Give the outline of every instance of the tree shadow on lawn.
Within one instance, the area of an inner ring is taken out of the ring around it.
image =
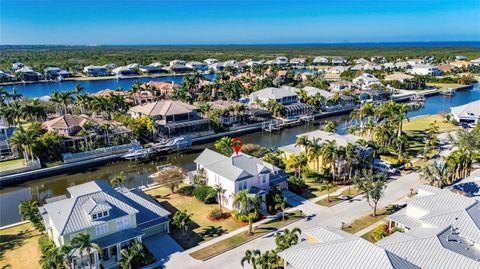
[[[215,227],[210,225],[210,226],[203,228],[202,230],[198,235],[205,239],[218,237],[228,232],[227,231],[227,230],[222,228],[222,226],[219,226]]]
[[[407,150],[410,156],[416,156],[420,153],[423,153],[423,151],[425,143],[425,132],[423,131],[409,131],[407,134],[409,142]]]
[[[22,246],[25,243],[24,240],[29,238],[33,236],[30,231],[22,231],[17,234],[0,235],[0,259],[2,259],[7,251],[9,251]]]

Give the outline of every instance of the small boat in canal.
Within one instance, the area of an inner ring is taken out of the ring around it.
[[[156,178],[161,175],[161,173],[167,170],[176,169],[180,169],[176,166],[171,164],[164,164],[166,165],[162,165],[155,167],[157,168],[157,172],[154,173],[149,176],[149,178]]]
[[[455,95],[456,91],[454,88],[446,88],[448,89],[444,89],[439,93],[446,96],[451,96]]]
[[[410,101],[415,102],[423,102],[427,99],[426,98],[424,95],[416,94],[414,95],[411,97],[410,96]]]
[[[148,148],[149,149],[145,149],[141,148],[143,149],[135,149],[131,150],[126,154],[121,156],[121,158],[128,160],[144,160],[149,158],[154,152],[152,149]]]

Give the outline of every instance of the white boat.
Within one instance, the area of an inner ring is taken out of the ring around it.
[[[157,172],[154,173],[149,176],[149,178],[156,178],[161,175],[161,173],[165,171],[166,170],[173,169],[177,169],[177,167],[171,164],[167,164],[163,165],[157,166]]]
[[[448,96],[453,96],[456,92],[457,91],[453,88],[449,88],[442,90],[440,93],[440,94]]]
[[[150,149],[134,149],[136,150],[131,150],[126,154],[121,156],[121,158],[128,160],[131,160],[144,159],[148,158],[152,152]]]

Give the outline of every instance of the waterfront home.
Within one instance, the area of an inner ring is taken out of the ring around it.
[[[456,67],[452,65],[448,64],[439,64],[438,67],[439,70],[444,73],[448,73],[454,70]]]
[[[207,148],[195,159],[197,170],[204,169],[206,178],[206,184],[210,186],[220,185],[225,191],[218,202],[230,210],[241,210],[240,204],[234,202],[234,198],[237,193],[242,191],[246,191],[251,195],[258,194],[261,198],[261,211],[266,210],[266,195],[268,191],[275,188],[288,189],[287,179],[288,175],[281,169],[258,158],[241,153],[228,157]]]
[[[83,129],[87,122],[92,129],[97,129],[103,124],[109,124],[113,126],[120,126],[120,123],[114,121],[110,121],[100,117],[90,117],[86,115],[79,115],[67,114],[43,122],[42,127],[50,131],[56,131],[65,136],[73,136]]]
[[[21,67],[23,68],[17,69],[15,70],[16,76],[22,80],[25,81],[34,81],[38,80],[43,79],[43,75],[38,72],[36,72],[32,67],[26,66]]]
[[[138,73],[138,66],[133,66],[133,65],[131,66],[126,66],[118,67],[112,70],[112,73],[117,76],[127,76],[134,75]]]
[[[187,65],[177,64],[173,64],[175,65],[171,65],[169,69],[174,74],[184,73],[188,73],[194,71],[192,68],[185,66]]]
[[[450,62],[449,64],[455,67],[460,68],[468,67],[472,65],[471,62],[467,61],[452,61],[454,62]]]
[[[456,57],[455,55],[455,60],[458,61],[466,61],[468,58],[462,55],[457,55]]]
[[[110,73],[106,67],[102,66],[96,66],[91,65],[84,67],[83,72],[88,76],[96,77],[99,76],[106,76],[110,75]]]
[[[154,81],[149,81],[151,82],[143,83],[141,87],[145,90],[149,89],[148,88],[148,87],[152,87],[157,91],[163,96],[170,96],[173,94],[174,90],[178,88],[178,85],[174,84],[174,83]]]
[[[118,67],[118,65],[114,63],[109,63],[102,66],[108,69],[113,69]]]
[[[166,72],[165,68],[164,70],[164,65],[160,63],[152,63],[152,64],[141,66],[138,68],[139,72],[145,74],[152,74]]]
[[[367,73],[365,73],[353,79],[352,82],[359,86],[360,88],[365,89],[370,88],[372,85],[377,84],[381,84],[379,79],[377,79],[374,75]]]
[[[39,209],[49,238],[59,247],[69,244],[73,238],[81,233],[87,233],[90,237],[91,242],[99,245],[102,250],[100,254],[95,248],[91,250],[90,256],[93,262],[91,268],[117,268],[121,256],[120,251],[127,247],[135,241],[140,242],[146,238],[163,233],[169,233],[169,212],[163,208],[153,199],[138,189],[128,189],[124,187],[114,189],[105,180],[97,180],[67,188],[67,195],[47,199],[47,203]],[[88,255],[85,250],[82,254],[78,248],[73,250],[73,268],[88,268]]]
[[[318,56],[313,59],[313,64],[316,65],[327,65],[329,62],[328,58],[320,56]]]
[[[341,74],[342,73],[348,69],[348,67],[342,66],[334,66],[332,67],[328,69],[327,68],[327,73],[337,74]]]
[[[405,69],[409,67],[410,65],[406,62],[397,62],[394,64],[395,68],[400,69]]]
[[[0,70],[0,82],[12,82],[17,80],[17,77],[4,70]]]
[[[441,71],[438,68],[438,67],[430,65],[431,64],[418,64],[414,66],[411,68],[410,73],[418,75],[426,75],[437,76],[441,75]]]
[[[354,88],[355,86],[356,85],[352,82],[348,81],[341,80],[343,81],[337,81],[330,83],[330,90],[333,92],[341,92],[346,90],[350,90]]]
[[[409,261],[422,268],[480,268],[480,204],[478,200],[455,193],[448,189],[441,189],[427,185],[420,185],[418,189],[418,194],[407,201],[406,207],[388,216],[389,228],[397,227],[404,230],[404,233],[397,232],[379,241],[377,245]]]
[[[24,67],[25,65],[25,64],[18,62],[17,63],[13,63],[12,66],[12,70],[15,71]]]
[[[254,92],[250,94],[250,103],[254,103],[257,99],[265,103],[266,103],[270,100],[274,100],[282,105],[286,105],[298,102],[298,94],[285,88],[268,87],[264,89]]]
[[[211,58],[204,60],[204,64],[205,63],[210,66],[211,65],[220,62],[216,59]]]
[[[332,60],[332,64],[335,65],[345,65],[347,64],[347,60],[345,58],[341,57],[333,57]]]
[[[204,63],[196,61],[190,61],[192,62],[187,62],[186,65],[187,67],[191,68],[196,71],[204,71],[208,70],[208,66]]]
[[[275,64],[281,66],[285,66],[289,64],[289,59],[286,57],[282,56],[275,58]]]
[[[135,118],[142,116],[149,116],[154,119],[159,130],[159,135],[171,137],[169,136],[187,135],[196,136],[210,134],[213,132],[211,123],[208,119],[204,119],[198,116],[196,107],[189,104],[178,101],[160,100],[148,104],[135,106],[129,109],[128,113]]]
[[[298,67],[305,66],[306,62],[306,59],[304,58],[293,58],[291,59],[290,60],[290,66],[296,66]]]
[[[362,138],[351,134],[341,135],[336,133],[332,133],[320,130],[313,131],[297,135],[296,137],[306,136],[310,141],[314,139],[318,139],[318,146],[322,146],[327,141],[335,141],[336,145],[345,147],[348,144],[357,144],[355,143]],[[295,155],[297,155],[301,153],[305,153],[305,148],[301,146],[296,146],[295,143],[278,148],[283,152],[284,159],[289,159]],[[309,160],[308,165],[311,169],[319,171],[322,166],[323,162],[322,158],[318,156],[318,159],[314,160]],[[371,153],[369,149],[364,149],[359,152],[364,156],[366,156]],[[339,164],[343,166],[346,164],[344,162]]]
[[[222,111],[222,112],[219,118],[220,122],[221,122],[225,125],[229,126],[238,123],[241,119],[243,113],[234,110],[235,107],[240,107],[242,104],[238,102],[232,101],[221,100],[217,100],[215,101],[207,103],[212,107],[209,109],[214,110],[218,110]]]
[[[182,60],[173,60],[169,62],[169,66],[171,67],[175,65],[185,65],[186,63],[186,61]]]
[[[476,66],[480,66],[480,58],[476,58],[478,59],[475,59],[469,62],[473,65]]]
[[[325,228],[318,226],[304,232],[307,238],[299,240],[299,243],[277,254],[284,260],[284,268],[295,269],[330,268],[381,269],[419,269],[421,268],[404,259],[362,238],[338,229],[330,228]]]
[[[44,69],[45,78],[50,79],[60,79],[70,77],[71,75],[69,72],[58,67],[48,67]]]
[[[221,71],[225,69],[225,67],[223,63],[219,62],[215,63],[214,63],[210,65],[209,64],[209,68],[214,70],[217,71]]]
[[[384,80],[387,81],[395,81],[404,82],[404,81],[413,79],[414,77],[410,75],[398,72],[394,72],[396,73],[390,74],[385,76]]]
[[[479,122],[480,116],[480,100],[463,105],[450,108],[450,114],[452,115],[453,119],[461,123],[472,123],[476,124]]]
[[[417,65],[423,64],[426,62],[422,59],[421,59],[415,58],[417,59],[410,59],[406,61],[409,65],[413,67]]]

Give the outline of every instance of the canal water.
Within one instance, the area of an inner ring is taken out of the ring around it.
[[[127,187],[141,186],[152,182],[148,176],[156,171],[156,166],[169,163],[173,164],[188,170],[192,170],[196,167],[193,161],[201,152],[205,148],[213,148],[213,143],[195,146],[190,151],[166,156],[144,163],[136,163],[132,161],[118,161],[103,166],[90,168],[77,172],[67,173],[24,183],[14,187],[8,187],[0,190],[0,226],[11,224],[21,220],[18,211],[18,206],[21,201],[33,198],[42,201],[47,198],[54,196],[65,194],[66,188],[82,183],[98,179],[110,179],[122,171],[127,175]],[[242,136],[245,143],[254,143],[276,148],[289,144],[294,143],[298,134],[319,129],[326,120],[332,120],[338,123],[338,133],[345,133],[348,123],[348,115],[327,118],[309,124],[282,130],[281,132],[272,134],[262,133],[255,133]],[[429,114],[436,114],[449,111],[450,107],[464,104],[480,99],[480,85],[476,84],[472,90],[463,90],[450,97],[437,95],[427,98],[424,107],[417,111],[409,112],[407,116],[412,117]]]
[[[21,84],[10,85],[2,86],[5,90],[10,91],[15,88],[17,92],[27,97],[41,97],[50,95],[52,91],[68,91],[73,90],[76,84],[80,84],[84,88],[86,93],[94,93],[106,89],[111,89],[113,90],[121,88],[124,90],[129,90],[132,84],[137,80],[141,83],[145,83],[151,81],[157,81],[168,82],[176,84],[180,84],[183,80],[184,76],[182,74],[177,76],[144,77],[138,78],[108,79],[100,80],[85,80],[54,82],[45,82]],[[212,80],[216,79],[217,74],[206,74],[202,75],[207,79]]]

